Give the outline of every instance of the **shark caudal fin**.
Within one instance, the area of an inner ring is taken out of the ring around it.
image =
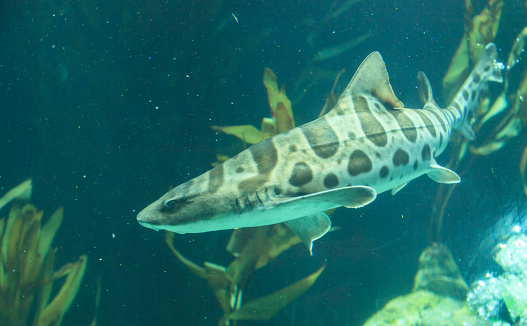
[[[454,122],[453,126],[471,141],[474,137],[474,132],[470,124],[469,117],[470,113],[473,112],[477,105],[477,101],[482,90],[486,89],[487,84],[491,81],[500,83],[503,82],[501,71],[505,67],[502,63],[498,61],[498,56],[496,47],[493,43],[489,43],[486,47],[479,61],[462,86],[455,96],[449,107],[446,109],[450,114]]]

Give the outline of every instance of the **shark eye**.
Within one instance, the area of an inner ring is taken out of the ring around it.
[[[182,198],[176,198],[167,200],[164,202],[163,203],[163,210],[168,211],[172,211],[177,210],[184,204],[188,202],[190,198],[186,197]]]
[[[173,210],[175,208],[176,204],[177,204],[175,199],[170,199],[172,200],[168,200],[163,203],[164,207],[168,209]]]

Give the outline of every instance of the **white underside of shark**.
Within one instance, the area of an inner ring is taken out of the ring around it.
[[[489,81],[502,82],[501,69],[494,44],[488,44],[482,57],[449,106],[444,109],[439,108],[433,99],[431,86],[423,72],[418,74],[419,94],[424,104],[423,109],[407,109],[394,95],[383,60],[378,52],[372,53],[364,60],[334,108],[323,117],[256,144],[215,168],[173,189],[139,213],[137,219],[141,225],[157,230],[162,229],[179,233],[196,233],[227,229],[261,226],[284,222],[311,248],[312,242],[325,234],[331,226],[331,221],[324,211],[341,206],[359,208],[375,200],[377,194],[389,190],[394,194],[412,180],[424,174],[439,183],[456,183],[461,180],[456,173],[437,164],[435,159],[447,146],[452,130],[456,129],[471,139],[474,134],[468,122],[468,115],[477,106],[477,98]]]

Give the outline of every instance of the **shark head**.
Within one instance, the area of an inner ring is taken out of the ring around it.
[[[142,226],[156,230],[166,230],[178,233],[188,233],[205,232],[209,230],[218,230],[216,223],[219,218],[219,220],[228,212],[232,210],[227,203],[225,199],[206,192],[199,191],[199,187],[193,186],[194,180],[191,180],[171,190],[141,211],[137,216],[137,220]]]

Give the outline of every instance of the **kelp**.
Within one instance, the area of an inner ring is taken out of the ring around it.
[[[211,126],[212,129],[225,134],[235,136],[246,144],[252,145],[264,140],[275,135],[286,131],[295,127],[295,123],[291,101],[286,95],[285,86],[278,87],[277,78],[274,72],[270,69],[265,67],[263,77],[263,83],[267,92],[268,104],[270,109],[271,117],[263,117],[260,129],[250,125],[224,126]],[[340,77],[344,70],[340,70],[335,79],[332,88],[320,113],[319,117],[331,110],[337,101],[334,91]],[[222,154],[217,154],[218,162],[213,163],[214,166],[227,160],[229,157]]]
[[[323,266],[317,271],[303,279],[278,291],[258,299],[242,304],[243,293],[254,271],[267,265],[270,260],[275,258],[284,251],[301,242],[288,228],[281,224],[254,228],[238,229],[234,231],[226,248],[235,258],[229,266],[225,267],[209,262],[205,262],[203,267],[196,264],[185,257],[173,246],[174,233],[166,232],[166,243],[179,260],[193,273],[202,278],[207,280],[224,313],[218,325],[230,325],[231,321],[242,320],[266,320],[275,316],[281,309],[309,289],[314,283],[324,268]]]
[[[271,113],[271,118],[263,117],[260,130],[251,125],[227,126],[212,126],[211,128],[229,135],[235,136],[244,142],[251,145],[282,132],[286,131],[295,127],[295,125],[291,103],[286,94],[284,85],[279,88],[277,82],[277,77],[271,69],[265,67],[263,78],[263,83],[266,88],[268,97],[268,102]]]
[[[242,304],[243,293],[255,271],[262,268],[285,251],[302,241],[283,223],[273,225],[251,228],[234,229],[226,248],[235,258],[227,267],[208,262],[201,266],[184,257],[173,245],[174,233],[166,232],[166,243],[179,260],[193,273],[207,280],[224,313],[219,325],[229,325],[240,320],[267,320],[273,317],[282,309],[311,287],[322,272],[325,266],[305,278],[271,294]],[[263,82],[267,92],[271,118],[263,118],[260,130],[253,126],[249,125],[218,127],[213,125],[214,130],[235,136],[246,144],[253,144],[280,133],[294,128],[295,124],[291,102],[286,94],[284,86],[278,87],[277,77],[269,68],[265,68]],[[320,114],[324,114],[336,104],[336,97],[333,91],[343,70],[338,73],[332,89]],[[213,166],[225,161],[230,157],[217,153],[217,161]],[[332,210],[325,213],[331,214]]]
[[[27,180],[4,195],[0,200],[0,208],[13,201],[8,217],[0,219],[0,303],[0,324],[7,325],[34,325],[39,326],[60,325],[65,314],[73,302],[82,281],[87,261],[86,255],[82,255],[77,262],[67,264],[54,272],[56,249],[51,246],[53,240],[63,219],[63,209],[59,208],[49,219],[46,223],[42,224],[43,213],[27,202],[31,195],[31,180]],[[55,296],[51,297],[54,282],[65,277],[65,279]]]
[[[473,11],[472,2],[467,0],[466,5],[467,16],[465,22],[465,32],[460,43],[449,68],[443,80],[443,85],[448,95],[446,100],[450,101],[459,89],[477,61],[483,52],[485,45],[494,41],[500,22],[503,4],[503,0],[490,0],[481,13],[473,17],[469,17]]]
[[[527,92],[527,73],[525,69],[525,64],[519,65],[524,56],[527,31],[527,26],[517,36],[507,57],[507,61],[503,71],[504,80],[502,92],[495,96],[490,93],[483,94],[471,122],[476,136],[473,142],[458,136],[453,136],[452,156],[447,168],[456,169],[464,159],[468,161],[473,157],[467,154],[487,156],[500,150],[513,139],[520,135],[524,126],[527,122],[527,106],[524,100],[524,96]],[[502,17],[503,0],[489,0],[486,7],[478,14],[472,17],[473,11],[471,0],[466,0],[466,7],[467,18],[465,24],[465,33],[447,72],[442,82],[449,101],[458,90],[481,55],[485,45],[493,41],[498,32]],[[436,207],[440,207],[438,211],[432,213],[431,234],[432,241],[440,241],[440,231],[443,213],[455,186],[446,187],[441,186],[436,196]],[[520,172],[526,194],[527,190],[524,175],[526,159],[520,162]],[[516,76],[520,76],[520,83],[511,83]]]

